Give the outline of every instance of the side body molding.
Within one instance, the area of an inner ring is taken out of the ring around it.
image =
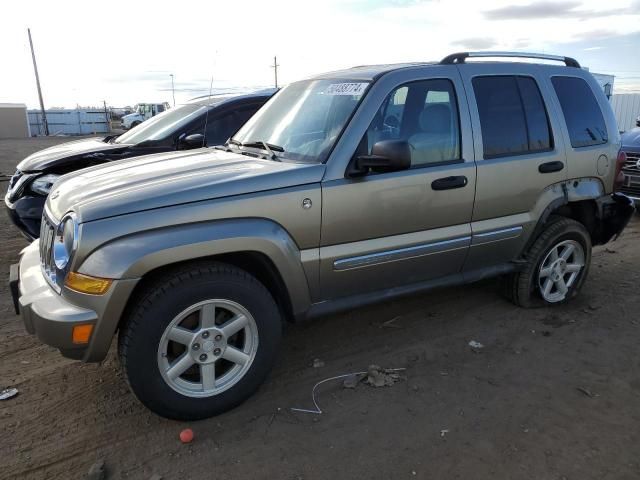
[[[268,257],[277,269],[289,293],[293,312],[296,317],[303,314],[310,308],[310,292],[301,261],[300,250],[286,230],[273,221],[257,218],[245,218],[204,222],[156,229],[117,238],[101,246],[90,254],[79,268],[79,272],[89,275],[120,279],[141,277],[153,269],[179,262],[228,253],[247,251],[261,253]]]

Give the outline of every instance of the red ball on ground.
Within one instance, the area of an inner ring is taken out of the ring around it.
[[[188,428],[181,431],[179,436],[182,443],[189,443],[193,441],[194,435],[193,431],[189,428]]]

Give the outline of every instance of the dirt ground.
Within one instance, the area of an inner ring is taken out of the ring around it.
[[[189,424],[162,419],[144,409],[128,391],[113,354],[100,366],[67,360],[26,333],[13,311],[7,284],[9,266],[26,243],[2,216],[0,263],[0,387],[18,387],[20,395],[0,403],[0,478],[83,479],[93,462],[103,459],[109,478],[149,479],[155,473],[166,479],[351,479],[419,478],[424,479],[640,479],[640,296],[637,291],[640,279],[640,222],[636,217],[619,241],[595,249],[591,274],[580,297],[569,305],[551,309],[521,310],[500,298],[494,280],[463,288],[452,288],[288,327],[278,364],[265,385],[245,404],[222,416]],[[345,389],[340,381],[328,382],[317,390],[322,415],[290,412],[291,407],[312,408],[311,390],[315,383],[328,377],[363,370],[371,363],[391,368],[405,368],[406,380],[387,387]],[[0,173],[11,174],[19,158],[62,139],[33,139],[22,141],[0,140]],[[182,446],[177,435],[186,425],[194,429],[195,441]],[[475,351],[467,344],[474,339],[485,346]],[[320,359],[325,366],[313,367],[314,359]]]

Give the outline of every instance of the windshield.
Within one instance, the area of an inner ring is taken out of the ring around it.
[[[123,144],[138,144],[147,141],[151,141],[163,139],[185,125],[193,120],[205,111],[207,107],[195,104],[189,104],[180,106],[176,108],[166,111],[144,122],[116,138],[114,143]]]
[[[367,82],[353,82],[331,79],[301,81],[291,84],[280,91],[241,128],[233,138],[233,143],[249,144],[253,147],[256,143],[265,142],[274,150],[278,149],[277,157],[307,162],[324,162],[351,115],[356,108],[368,84]]]

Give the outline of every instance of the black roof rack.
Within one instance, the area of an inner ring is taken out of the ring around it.
[[[547,60],[557,61],[565,63],[565,65],[570,67],[581,68],[579,63],[574,58],[555,55],[550,55],[537,53],[517,52],[491,51],[484,51],[480,52],[462,52],[449,55],[441,60],[440,64],[458,64],[465,63],[465,58],[529,58]]]

